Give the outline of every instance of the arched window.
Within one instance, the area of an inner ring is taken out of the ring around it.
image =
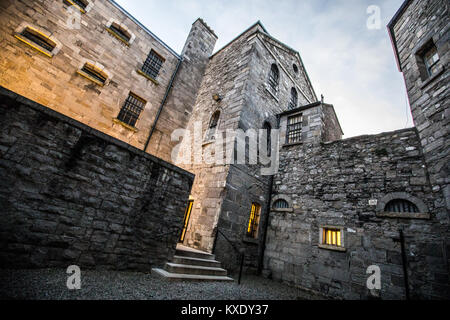
[[[273,206],[274,209],[285,209],[289,208],[289,205],[287,201],[283,199],[280,199],[276,201],[275,202]]]
[[[215,135],[219,120],[220,116],[220,111],[216,111],[212,116],[210,122],[207,133],[205,139],[206,141],[213,140],[215,139]]]
[[[296,74],[297,74],[299,70],[298,69],[297,65],[295,64],[293,64],[293,69]]]
[[[393,212],[398,213],[403,212],[414,213],[418,213],[419,211],[418,207],[413,203],[407,200],[403,199],[396,199],[389,201],[386,205],[384,211],[387,212]]]
[[[265,122],[263,128],[263,130],[265,130],[267,136],[266,137],[267,157],[271,155],[271,125],[267,122]]]
[[[276,64],[272,64],[270,73],[269,78],[269,85],[273,92],[277,92],[278,88],[279,78],[279,70]]]
[[[298,101],[298,94],[295,88],[292,88],[291,91],[291,96],[289,104],[289,109],[295,109],[297,107]]]
[[[120,40],[127,44],[129,44],[132,36],[131,35],[129,31],[124,27],[113,21],[107,30],[113,35]]]

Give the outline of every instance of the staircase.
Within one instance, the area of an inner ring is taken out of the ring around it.
[[[227,276],[227,271],[221,268],[220,262],[216,261],[214,255],[177,244],[176,253],[170,262],[167,262],[163,269],[157,268],[152,268],[152,274],[165,278],[168,280],[212,281],[233,281],[233,279]]]

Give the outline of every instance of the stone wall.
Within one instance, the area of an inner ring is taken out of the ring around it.
[[[372,136],[362,136],[329,143],[296,145],[282,148],[280,156],[280,172],[274,177],[273,198],[282,198],[288,201],[290,208],[286,210],[272,210],[270,214],[266,249],[264,257],[265,275],[333,297],[349,299],[364,299],[371,296],[366,286],[367,277],[366,270],[371,265],[378,265],[381,270],[382,289],[379,294],[382,299],[403,299],[405,295],[400,244],[392,239],[399,237],[399,228],[404,231],[408,268],[410,295],[416,298],[449,298],[448,259],[450,248],[447,233],[448,226],[440,223],[439,211],[435,207],[435,195],[432,191],[417,133],[414,128]],[[431,219],[394,218],[380,217],[380,209],[368,200],[377,200],[380,204],[386,196],[399,193],[408,199],[416,199],[424,204],[421,208]],[[332,226],[342,228],[345,251],[337,251],[319,247],[320,226]]]
[[[159,266],[173,256],[183,222],[184,212],[194,176],[185,171],[47,108],[2,88],[0,94],[0,209],[0,266],[16,268],[66,266],[75,264],[83,268],[105,268],[149,271],[152,266]]]

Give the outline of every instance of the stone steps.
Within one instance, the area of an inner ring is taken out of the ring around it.
[[[206,281],[233,281],[233,279],[227,276],[227,271],[221,267],[220,262],[215,260],[215,255],[179,245],[177,247],[175,256],[170,261],[165,264],[164,268],[152,268],[152,274],[162,277],[168,280]]]

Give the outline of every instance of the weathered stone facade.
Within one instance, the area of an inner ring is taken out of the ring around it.
[[[1,87],[0,98],[0,209],[0,267],[65,267],[75,264],[83,268],[107,268],[150,271],[152,266],[160,266],[175,253],[175,244],[179,238],[185,207],[193,180],[193,175],[118,140],[108,136],[7,90]]]

